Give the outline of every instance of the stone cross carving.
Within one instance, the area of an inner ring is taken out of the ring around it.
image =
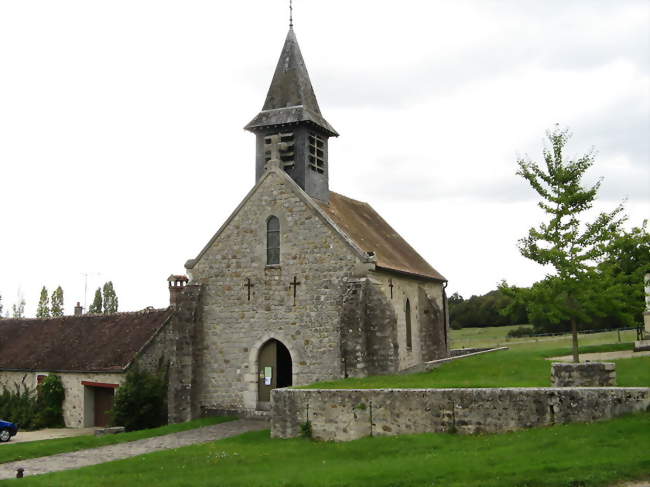
[[[268,149],[270,152],[270,162],[276,162],[279,164],[281,160],[280,153],[288,150],[289,146],[286,142],[282,142],[280,133],[266,137],[271,140],[269,145],[268,143]]]
[[[296,276],[294,276],[293,281],[289,285],[293,287],[293,303],[294,307],[296,303],[297,285],[298,286],[302,283],[298,281]]]
[[[248,301],[252,300],[251,299],[251,288],[254,287],[254,284],[252,284],[250,278],[249,279],[248,277],[247,282],[244,286],[248,288]]]

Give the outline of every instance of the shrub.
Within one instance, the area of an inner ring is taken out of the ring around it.
[[[37,404],[38,410],[36,420],[39,427],[65,427],[63,416],[63,402],[65,398],[65,391],[60,377],[50,373],[37,388]]]
[[[300,429],[301,431],[300,436],[304,438],[311,439],[312,439],[313,434],[312,429],[312,425],[311,421],[307,420],[306,422],[302,423],[300,423]]]
[[[38,410],[36,402],[36,395],[23,384],[15,386],[15,391],[11,391],[5,387],[0,395],[0,418],[19,424],[22,429],[28,430],[37,428],[36,414]]]
[[[535,331],[532,327],[521,326],[511,330],[507,333],[506,338],[510,338],[529,337],[534,335]]]
[[[65,395],[60,377],[52,374],[47,376],[44,382],[38,386],[36,392],[27,388],[24,384],[16,385],[14,392],[4,388],[0,396],[0,418],[13,422],[18,423],[23,430],[27,430],[50,427],[65,427],[63,417],[63,402]]]
[[[128,431],[151,428],[167,424],[167,379],[166,374],[155,374],[134,368],[127,373],[125,383],[117,390],[112,411],[112,424],[122,426]]]

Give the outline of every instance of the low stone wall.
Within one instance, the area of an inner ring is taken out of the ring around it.
[[[272,393],[272,411],[271,436],[278,438],[298,437],[301,432],[300,424],[310,421],[313,438],[330,441],[347,441],[374,435],[393,435],[432,432],[495,433],[563,423],[586,422],[611,418],[625,414],[650,409],[650,388],[485,388],[481,389],[395,389],[365,390],[315,390],[275,389]]]
[[[556,362],[552,364],[551,383],[552,387],[597,387],[616,386],[616,376],[615,363],[603,362],[571,363],[566,363]]]

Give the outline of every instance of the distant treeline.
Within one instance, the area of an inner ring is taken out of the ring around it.
[[[516,305],[513,298],[505,295],[501,290],[497,289],[480,296],[473,295],[469,299],[465,299],[457,292],[448,298],[450,323],[451,328],[456,329],[471,327],[486,327],[516,325],[529,323],[525,305]],[[504,310],[510,307],[514,310],[504,315]]]
[[[579,312],[578,329],[583,330],[613,329],[627,327],[641,326],[645,304],[644,277],[650,270],[650,237],[645,221],[642,226],[622,232],[605,245],[605,257],[596,265],[590,279],[580,284],[580,288],[567,289],[557,277],[549,276],[527,288],[512,287],[503,281],[497,289],[486,294],[465,299],[457,293],[449,297],[450,326],[454,328],[498,326],[532,324],[536,333],[546,333],[565,332],[571,329],[568,313],[563,313],[561,305],[568,293],[579,293],[582,298],[576,305]]]

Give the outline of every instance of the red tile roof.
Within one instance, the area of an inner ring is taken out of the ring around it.
[[[69,316],[47,319],[0,319],[0,370],[69,371],[101,371],[120,372],[124,370],[143,347],[165,323],[173,311],[169,309],[102,315]]]

